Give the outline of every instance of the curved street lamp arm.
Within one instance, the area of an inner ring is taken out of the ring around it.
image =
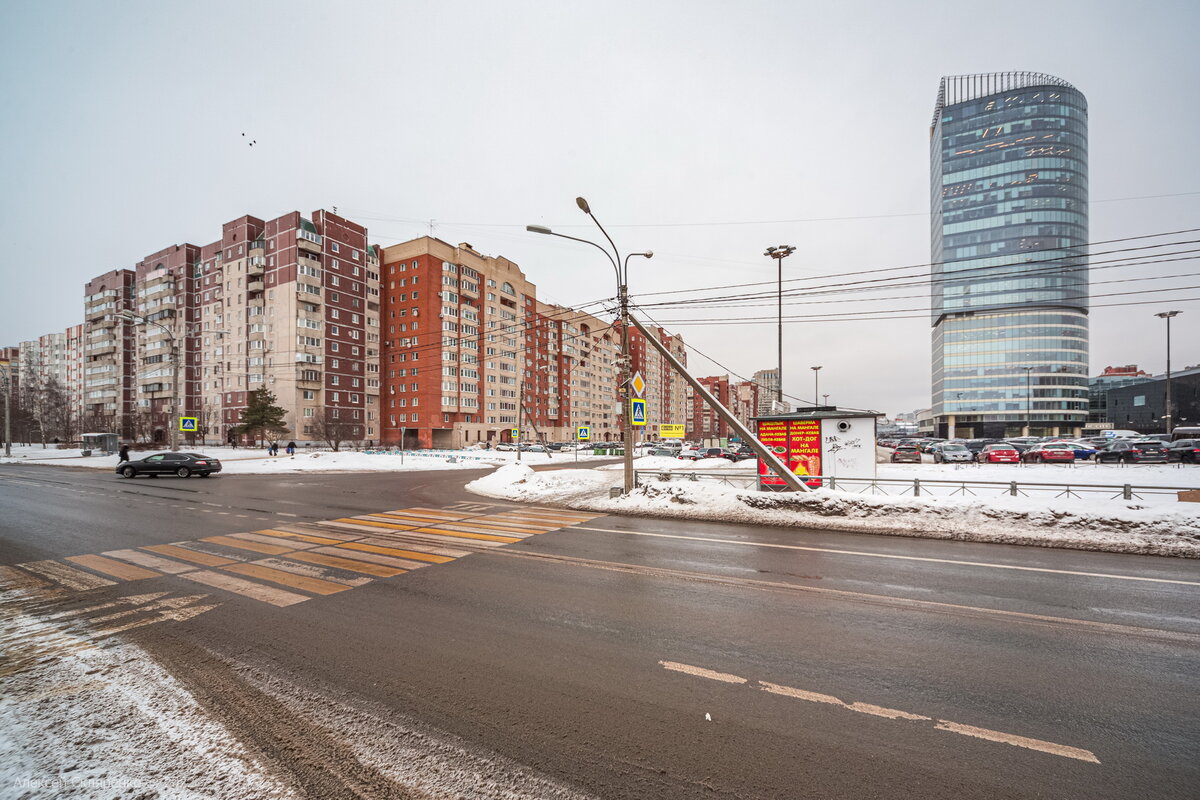
[[[618,263],[620,259],[619,250],[607,232],[589,209],[586,213],[593,221],[601,231],[612,247]],[[624,286],[627,282],[627,269],[624,273],[618,272],[618,283]]]
[[[601,250],[606,256],[614,268],[619,284],[621,283],[621,272],[617,262],[613,260],[613,255],[600,245],[592,241],[551,231],[547,231],[548,235],[571,240],[588,244]]]

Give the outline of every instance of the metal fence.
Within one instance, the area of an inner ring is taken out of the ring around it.
[[[807,476],[806,481],[819,482],[823,488],[851,493],[903,497],[952,497],[1025,496],[1050,493],[1057,498],[1080,498],[1099,495],[1112,499],[1134,500],[1156,495],[1174,495],[1182,491],[1200,490],[1200,486],[1152,486],[1129,484],[1047,483],[1023,481],[982,481],[914,478],[854,478],[827,476]],[[677,482],[684,481],[713,483],[747,489],[758,489],[758,477],[753,473],[712,470],[665,471],[661,470],[635,470],[635,487],[655,482]]]

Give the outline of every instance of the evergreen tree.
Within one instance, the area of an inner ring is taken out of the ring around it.
[[[236,429],[238,433],[251,435],[261,445],[264,437],[271,441],[288,433],[288,429],[284,422],[285,410],[275,404],[276,398],[273,393],[265,388],[260,388],[249,393],[247,407],[242,410],[239,424]]]

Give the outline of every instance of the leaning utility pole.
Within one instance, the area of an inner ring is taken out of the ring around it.
[[[780,479],[790,488],[797,491],[810,491],[809,487],[797,477],[779,457],[772,450],[761,444],[755,435],[731,412],[720,403],[701,383],[691,376],[684,365],[654,336],[635,318],[631,316],[627,317],[671,366],[692,388],[755,452]]]

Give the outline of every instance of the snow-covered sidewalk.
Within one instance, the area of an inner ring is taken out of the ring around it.
[[[222,461],[222,475],[312,472],[339,472],[354,471],[379,472],[454,469],[492,469],[518,460],[516,451],[474,450],[456,450],[379,451],[365,452],[345,450],[334,453],[328,450],[300,448],[293,457],[281,451],[276,457],[268,456],[263,448],[185,447],[181,450],[212,456]],[[0,464],[25,464],[80,467],[114,472],[118,462],[116,455],[95,455],[83,458],[81,450],[14,446],[12,459],[0,457]],[[575,453],[546,454],[523,452],[520,461],[534,465],[575,463]],[[580,453],[578,458],[581,463],[610,459],[612,457]],[[160,451],[147,450],[131,453],[132,458],[139,459]]]
[[[844,531],[1200,558],[1200,503],[1122,501],[1089,496],[1085,499],[1055,497],[1052,493],[1022,497],[910,497],[876,496],[822,489],[809,493],[779,494],[734,488],[707,481],[654,481],[623,497],[609,498],[609,489],[621,483],[621,472],[607,469],[573,469],[539,473],[522,465],[508,465],[467,484],[467,490],[492,498],[561,505],[571,508],[604,512]],[[1159,480],[1158,485],[1200,486],[1200,469],[1181,470],[1164,466],[1142,473],[1144,481]],[[1108,483],[1107,473],[1096,471],[1094,483]],[[1044,482],[1062,482],[1047,474]],[[1034,476],[1023,475],[1021,480],[1032,481]]]

